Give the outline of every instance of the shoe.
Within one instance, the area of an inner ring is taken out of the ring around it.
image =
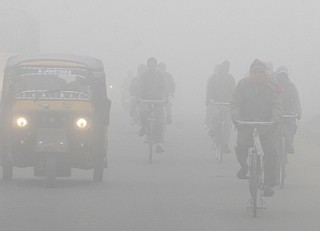
[[[247,176],[248,170],[247,168],[242,168],[238,171],[237,175],[238,179],[245,180],[250,178]]]
[[[272,197],[274,194],[275,193],[271,186],[268,185],[264,185],[263,188],[263,196],[268,197]]]
[[[145,134],[145,128],[143,127],[141,127],[139,131],[139,136],[144,136]]]
[[[162,147],[161,145],[157,145],[155,151],[157,153],[163,153],[165,151]]]
[[[172,120],[171,116],[167,116],[169,117],[166,117],[166,124],[172,124]]]

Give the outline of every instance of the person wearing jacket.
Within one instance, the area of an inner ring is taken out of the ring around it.
[[[224,113],[225,119],[224,128],[225,132],[224,143],[225,143],[223,148],[225,153],[231,152],[229,146],[230,138],[232,127],[232,123],[230,115],[230,110],[228,106],[220,109],[214,105],[210,104],[211,99],[216,102],[223,102],[230,103],[232,95],[234,91],[235,87],[235,81],[233,76],[229,74],[230,64],[228,61],[225,61],[221,64],[215,67],[215,73],[208,79],[206,93],[207,117],[206,122],[209,129],[209,135],[213,137],[215,135],[217,123],[219,122],[219,116],[220,112]]]
[[[148,70],[140,76],[139,83],[139,90],[138,97],[143,100],[167,100],[167,86],[165,76],[161,74],[158,70],[158,61],[152,57],[147,60],[147,66]],[[154,129],[154,133],[153,135],[155,143],[157,143],[156,150],[157,153],[165,152],[161,145],[164,141],[164,105],[160,104],[156,104],[154,108],[155,116]],[[143,102],[140,107],[140,117],[142,126],[139,132],[139,135],[142,136],[146,134],[148,123],[148,115],[151,109],[149,104]]]
[[[267,69],[265,64],[259,60],[256,60],[251,64],[249,77],[241,80],[237,85],[231,101],[231,111],[232,119],[238,131],[237,138],[237,145],[235,150],[238,161],[241,167],[237,174],[238,179],[247,179],[248,167],[247,163],[248,153],[248,149],[253,145],[253,128],[249,127],[238,126],[236,121],[249,121],[274,122],[274,125],[269,127],[259,129],[259,136],[264,154],[264,196],[273,196],[274,192],[272,187],[276,185],[277,142],[277,126],[280,122],[282,113],[282,102],[280,96],[281,89],[270,77],[267,73]]]
[[[283,104],[283,115],[296,115],[298,120],[300,120],[302,115],[301,108],[300,99],[298,91],[294,83],[289,79],[288,70],[286,67],[283,66],[278,68],[277,72],[276,79],[282,88],[281,97]],[[296,119],[291,119],[283,121],[282,125],[284,126],[285,136],[286,145],[285,145],[287,153],[294,154],[294,137],[296,133],[297,128]]]

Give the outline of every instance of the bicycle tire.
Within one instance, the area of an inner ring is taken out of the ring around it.
[[[286,176],[286,150],[285,143],[285,139],[283,136],[282,141],[280,157],[280,161],[279,178],[280,189],[283,189],[284,187],[285,180]]]
[[[222,154],[223,156],[222,152],[222,148],[221,143],[218,142],[216,145],[215,149],[216,151],[216,158],[219,164],[220,163],[222,162]]]
[[[149,160],[149,164],[152,164],[153,156],[153,123],[151,120],[148,128],[148,137],[147,135],[148,144]]]
[[[258,157],[256,151],[253,151],[250,156],[250,161],[249,172],[250,176],[249,181],[249,186],[251,197],[253,212],[253,217],[255,217],[257,216],[258,204],[258,186],[259,188],[258,181]]]
[[[222,123],[219,123],[219,126],[217,130],[218,130],[216,140],[216,158],[218,162],[218,163],[222,163],[223,151],[223,128]]]

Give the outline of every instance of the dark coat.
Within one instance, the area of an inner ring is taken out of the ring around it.
[[[283,79],[278,79],[279,82],[282,87],[281,97],[283,104],[283,114],[292,115],[297,114],[300,119],[301,115],[301,108],[300,99],[297,88],[296,88],[295,84],[291,82],[288,78],[281,78]]]
[[[232,75],[231,75],[227,73],[217,73],[212,76],[208,79],[207,86],[207,97],[206,95],[207,100],[213,100],[217,102],[230,102],[233,93],[235,88],[235,81]]]
[[[231,110],[232,120],[235,121],[239,120],[246,121],[262,121],[260,122],[270,121],[279,122],[281,118],[282,112],[282,102],[280,96],[281,91],[277,85],[269,80],[259,81],[260,82],[255,81],[251,78],[245,78],[240,80],[236,87],[235,91],[232,97],[231,104]]]
[[[147,71],[141,76],[139,86],[139,96],[141,99],[148,100],[158,100],[165,99],[167,96],[167,87],[165,77],[159,72],[153,72]]]

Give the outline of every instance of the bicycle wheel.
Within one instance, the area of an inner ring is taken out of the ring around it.
[[[222,132],[223,132],[222,128],[222,124],[219,124],[219,127],[217,129],[216,143],[215,149],[216,153],[216,158],[219,164],[220,163],[222,162],[223,150],[223,136]]]
[[[257,154],[255,150],[254,149],[250,155],[249,170],[249,186],[251,197],[252,206],[253,210],[253,217],[256,217],[257,215],[258,203],[258,189],[259,185],[258,174],[258,158]]]
[[[153,150],[153,123],[151,120],[148,128],[147,138],[148,142],[149,161],[149,164],[152,164]]]
[[[279,178],[280,188],[282,189],[284,188],[284,184],[286,176],[286,154],[285,139],[283,136],[282,139],[281,149],[280,158],[280,164]]]
[[[217,144],[216,142],[215,150],[216,154],[216,158],[219,164],[220,163],[222,162],[222,146],[220,142],[218,142]]]

